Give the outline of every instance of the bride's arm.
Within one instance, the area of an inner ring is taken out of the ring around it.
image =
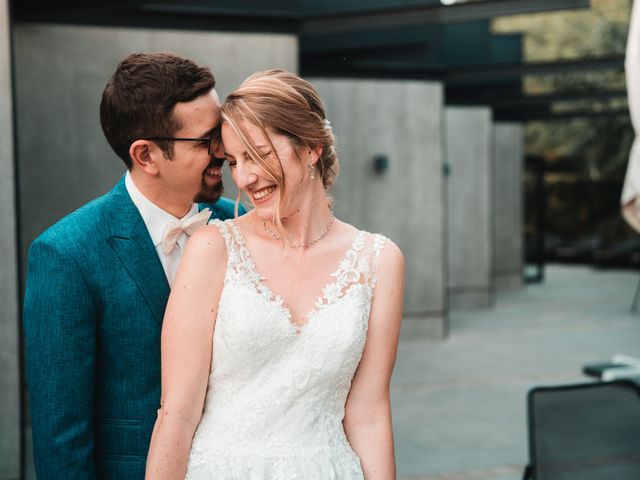
[[[345,408],[345,417],[343,423],[348,440],[360,459],[366,480],[395,480],[395,466],[389,390],[390,379],[396,356],[402,313],[404,262],[402,254],[396,245],[389,241],[381,253],[376,285],[370,314],[366,345],[359,365],[354,377]]]
[[[213,330],[224,279],[226,264],[226,250],[223,238],[215,226],[207,226],[197,231],[188,242],[169,299],[163,322],[161,346],[162,384],[162,402],[153,431],[146,469],[146,478],[155,480],[184,479],[193,436],[202,414],[211,360]]]

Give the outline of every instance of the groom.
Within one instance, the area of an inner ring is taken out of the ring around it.
[[[108,142],[127,167],[126,175],[116,184],[112,191],[80,208],[48,229],[32,244],[29,255],[24,314],[27,367],[33,430],[34,458],[38,479],[143,479],[147,452],[160,398],[160,335],[164,310],[175,273],[189,234],[212,218],[233,218],[233,201],[219,197],[222,193],[219,101],[214,89],[215,81],[209,69],[172,54],[133,54],[122,61],[105,87],[100,107],[101,126]],[[210,211],[200,212],[196,202],[206,203]]]

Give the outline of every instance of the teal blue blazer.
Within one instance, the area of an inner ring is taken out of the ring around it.
[[[80,208],[51,227],[34,241],[29,251],[23,323],[26,345],[26,364],[33,433],[33,453],[38,480],[106,479],[131,480],[144,478],[146,457],[160,399],[160,340],[162,320],[170,289],[158,256],[143,220],[127,192],[123,177],[112,191]],[[234,202],[223,197],[214,205],[205,205],[213,211],[212,217],[223,219],[233,218]]]

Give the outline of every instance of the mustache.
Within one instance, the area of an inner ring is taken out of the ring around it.
[[[222,167],[225,161],[225,159],[223,158],[211,157],[211,159],[209,163],[206,168],[217,168]]]

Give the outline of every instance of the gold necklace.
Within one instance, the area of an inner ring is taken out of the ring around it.
[[[330,214],[330,218],[328,222],[325,227],[324,231],[315,239],[310,242],[306,243],[299,243],[293,242],[285,238],[278,234],[268,225],[266,221],[263,221],[263,227],[265,231],[271,235],[274,239],[278,240],[282,240],[284,243],[293,248],[308,248],[315,244],[324,238],[328,233],[333,223],[335,218],[332,210],[329,210]]]

